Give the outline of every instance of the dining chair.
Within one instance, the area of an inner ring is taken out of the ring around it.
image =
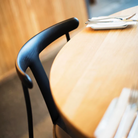
[[[33,119],[31,106],[31,102],[29,94],[29,89],[33,88],[33,83],[31,79],[27,73],[26,72],[27,68],[30,68],[39,87],[43,97],[46,104],[53,123],[53,134],[54,138],[62,137],[67,138],[73,137],[73,134],[70,133],[68,128],[61,117],[60,113],[58,111],[53,99],[50,88],[48,78],[39,58],[39,55],[41,52],[43,50],[51,43],[58,38],[64,35],[66,35],[67,41],[71,40],[70,39],[69,32],[77,28],[79,24],[79,22],[77,18],[71,18],[56,24],[50,27],[39,33],[26,42],[19,52],[16,61],[16,65],[15,63],[17,73],[21,81],[23,89],[25,100],[26,105],[28,122],[29,138],[33,138]]]

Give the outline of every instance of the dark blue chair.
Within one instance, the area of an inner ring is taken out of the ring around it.
[[[65,34],[68,42],[70,39],[69,32],[77,28],[79,24],[79,23],[78,19],[74,18],[70,18],[70,19],[64,21],[50,27],[39,33],[30,39],[21,49],[18,54],[16,62],[16,67],[17,73],[22,83],[23,90],[26,104],[28,120],[29,136],[29,138],[33,138],[33,124],[31,104],[29,94],[28,88],[33,88],[33,83],[31,79],[27,73],[26,75],[26,70],[29,66],[34,76],[42,94],[45,102],[49,111],[53,123],[54,129],[54,136],[55,138],[60,137],[65,137],[63,138],[71,137],[75,137],[69,131],[67,126],[66,126],[59,113],[53,100],[50,89],[49,82],[48,78],[43,67],[39,58],[39,55],[41,52],[43,50],[51,43],[55,40]]]

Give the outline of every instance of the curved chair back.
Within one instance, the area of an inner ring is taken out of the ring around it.
[[[33,129],[32,116],[31,105],[28,90],[28,88],[32,88],[33,87],[33,83],[31,79],[27,73],[26,75],[26,69],[29,67],[31,70],[37,82],[42,94],[50,114],[53,124],[56,124],[57,119],[59,118],[59,114],[58,112],[55,104],[52,97],[49,85],[49,81],[44,69],[39,58],[39,56],[40,52],[44,49],[52,42],[58,38],[63,35],[66,35],[67,41],[70,39],[69,34],[69,32],[77,28],[79,24],[79,23],[78,19],[74,18],[70,18],[70,19],[64,21],[52,26],[41,32],[36,35],[29,40],[21,49],[18,54],[16,62],[16,67],[17,73],[22,83],[26,104],[28,117],[29,133],[30,137],[33,137]]]

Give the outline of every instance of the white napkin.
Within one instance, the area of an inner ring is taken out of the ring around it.
[[[101,136],[99,135],[102,134],[105,130],[108,124],[110,119],[111,119],[111,115],[112,116],[118,100],[118,98],[116,98],[112,100],[105,113],[97,128],[95,132],[95,136],[97,137]]]
[[[120,122],[123,115],[128,104],[128,102],[131,90],[126,88],[124,88],[121,93],[119,99],[118,97],[118,101],[117,99],[112,101],[111,104],[107,110],[101,121],[98,126],[95,132],[95,134],[96,138],[112,138],[114,137]],[[112,108],[114,109],[111,109]],[[106,119],[107,118],[109,119]]]
[[[132,127],[128,136],[128,138],[138,138],[138,114],[137,116]]]
[[[128,105],[125,111],[120,123],[117,131],[114,138],[126,138],[129,132],[134,121],[135,120],[137,107],[135,106],[136,107],[131,107],[131,105]]]
[[[103,29],[121,29],[125,28],[129,25],[134,25],[137,23],[132,21],[130,22],[121,21],[119,22],[105,23],[92,23],[87,25],[86,27],[90,27],[96,30]]]

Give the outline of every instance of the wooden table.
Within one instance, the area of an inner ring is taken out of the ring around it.
[[[50,76],[50,83],[53,96],[58,109],[66,122],[75,133],[80,137],[94,137],[94,132],[106,110],[113,98],[118,97],[124,87],[130,88],[138,82],[138,25],[133,26],[125,28],[127,29],[105,30],[95,31],[90,28],[86,28],[70,40],[61,50],[56,57],[51,69]],[[114,15],[129,15],[134,13],[138,13],[138,6],[119,12]]]

